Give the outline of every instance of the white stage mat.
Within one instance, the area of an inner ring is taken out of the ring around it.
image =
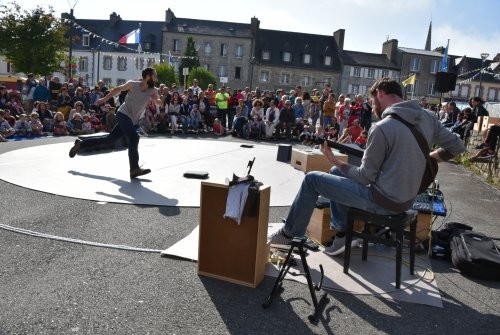
[[[253,144],[252,148],[241,147],[241,143],[225,141],[197,139],[163,139],[141,138],[139,146],[140,162],[146,168],[150,168],[153,172],[137,180],[130,180],[127,150],[111,151],[95,154],[83,154],[71,159],[67,156],[73,142],[37,146],[8,152],[0,155],[1,179],[7,182],[34,190],[70,197],[99,201],[148,205],[200,207],[200,180],[183,178],[183,173],[191,170],[208,172],[210,181],[223,182],[234,174],[241,176],[245,175],[248,162],[256,157],[251,173],[258,181],[271,186],[271,206],[290,206],[304,177],[304,173],[295,169],[289,164],[277,161],[278,145],[265,145]]]

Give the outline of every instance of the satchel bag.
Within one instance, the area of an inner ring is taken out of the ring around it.
[[[411,131],[415,137],[423,154],[426,159],[426,164],[424,172],[419,189],[418,194],[425,192],[428,188],[434,181],[438,171],[438,165],[437,160],[430,156],[430,152],[429,147],[427,142],[423,136],[416,128],[416,127],[400,117],[399,115],[395,114],[391,114],[391,117],[401,122],[407,126]]]

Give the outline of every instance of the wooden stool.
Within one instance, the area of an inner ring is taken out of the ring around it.
[[[348,212],[348,220],[346,233],[344,267],[344,273],[347,274],[349,270],[349,264],[351,252],[351,245],[353,237],[363,238],[362,260],[366,260],[368,253],[368,242],[380,243],[390,247],[396,247],[396,288],[400,289],[401,279],[402,255],[403,241],[403,233],[405,228],[410,227],[409,243],[410,247],[410,274],[414,275],[415,259],[415,247],[416,235],[417,211],[410,211],[395,215],[379,215],[371,213],[355,208],[350,208]],[[396,233],[396,239],[385,239],[378,236],[371,232],[371,227],[380,228],[387,228]],[[354,221],[361,220],[365,223],[362,233],[354,231]]]

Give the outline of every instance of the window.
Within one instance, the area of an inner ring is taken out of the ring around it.
[[[175,52],[179,52],[180,50],[180,40],[176,39],[173,39],[173,51]]]
[[[415,84],[413,85],[410,84],[406,86],[406,90],[407,94],[416,94],[417,90],[418,80],[415,80]]]
[[[351,86],[350,84],[351,88],[349,91],[350,94],[354,94],[356,95],[360,93],[360,86],[358,85],[353,85]]]
[[[435,73],[441,71],[442,60],[432,60],[431,62],[431,66],[430,73]]]
[[[226,43],[221,43],[220,48],[220,56],[227,56],[228,46]]]
[[[152,67],[154,66],[156,62],[155,58],[148,58],[147,61],[147,67]]]
[[[208,64],[204,64],[203,67],[206,71],[210,71],[210,64],[206,63]]]
[[[386,78],[389,77],[389,71],[387,70],[382,70],[382,78]]]
[[[234,78],[237,79],[241,79],[241,67],[237,66],[236,68],[235,66],[235,73]]]
[[[111,70],[112,68],[112,56],[104,56],[103,59],[103,69],[106,70]]]
[[[303,59],[304,64],[311,64],[311,55],[309,54],[304,54]]]
[[[325,56],[324,59],[324,64],[325,66],[329,66],[332,65],[332,56]]]
[[[142,70],[144,67],[144,58],[140,57],[141,58],[136,58],[136,69],[138,70]]]
[[[90,35],[88,34],[83,34],[82,37],[82,46],[87,47],[90,45]]]
[[[361,68],[357,67],[354,67],[353,74],[354,77],[361,77]]]
[[[117,79],[117,86],[120,86],[126,83],[126,79]]]
[[[125,57],[119,56],[118,59],[118,70],[121,71],[125,71],[127,68],[127,58]]]
[[[375,76],[375,69],[368,69],[368,73],[367,77],[370,78],[372,78],[372,80]]]
[[[465,73],[466,71],[466,70],[462,65],[459,69],[459,73],[457,74],[461,75]]]
[[[304,88],[305,87],[307,87],[311,85],[311,79],[308,75],[304,75],[301,79],[300,81],[300,85]]]
[[[496,99],[495,100],[496,94],[496,90],[492,88],[491,87],[488,91],[487,100],[490,101],[495,101]]]
[[[109,88],[112,82],[112,79],[110,78],[104,78],[102,79],[103,81],[105,86]]]
[[[290,73],[282,72],[280,76],[280,83],[283,84],[290,84],[291,80],[290,79]]]
[[[242,58],[243,56],[243,47],[242,45],[238,45],[236,46],[236,50],[235,54],[236,58]]]
[[[212,53],[212,47],[210,43],[211,42],[207,42],[205,45],[204,50],[205,55],[211,55]]]
[[[151,50],[152,48],[152,44],[149,42],[144,42],[143,45],[144,50]]]
[[[459,94],[459,90],[460,86],[459,85],[455,85],[455,89],[449,94],[452,96],[453,96],[457,97]]]
[[[221,77],[227,77],[227,65],[220,65],[219,67],[218,76]]]
[[[269,50],[263,50],[262,53],[262,60],[270,60],[271,54]]]
[[[259,80],[260,82],[264,82],[265,83],[269,82],[270,76],[269,72],[267,71],[261,71],[260,73]]]
[[[79,61],[78,70],[81,72],[88,72],[88,58],[86,57],[80,57]]]
[[[289,52],[283,52],[283,62],[291,62],[291,53]]]
[[[435,92],[435,82],[429,82],[428,84],[427,95],[435,96],[433,95],[437,94]]]
[[[415,72],[419,71],[420,65],[420,59],[418,58],[411,58],[410,63],[410,71],[414,71]]]
[[[463,98],[468,98],[469,92],[469,86],[465,85],[462,85],[460,88],[459,96]]]

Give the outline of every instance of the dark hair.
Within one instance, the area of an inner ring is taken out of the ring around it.
[[[479,102],[479,104],[483,104],[483,100],[479,97],[473,97],[472,100],[473,101]]]
[[[155,71],[155,69],[151,67],[149,67],[145,68],[142,72],[142,78],[144,79],[149,75],[153,75]]]
[[[369,91],[370,96],[376,96],[377,92],[375,91],[380,90],[388,94],[392,94],[396,95],[401,98],[403,98],[402,89],[400,84],[396,81],[392,79],[388,78],[383,78],[376,81],[375,82],[372,86]]]

